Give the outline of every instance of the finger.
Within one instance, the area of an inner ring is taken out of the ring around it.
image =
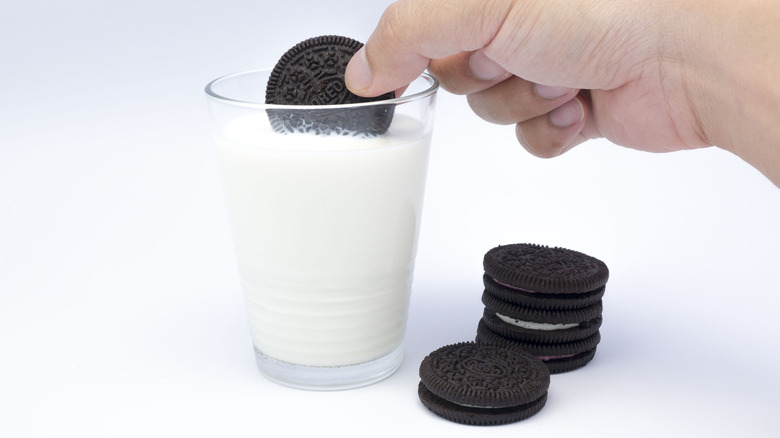
[[[516,124],[516,134],[519,142],[533,155],[544,158],[549,158],[558,156],[588,139],[582,132],[587,120],[587,108],[584,100],[581,96],[577,96],[549,113],[521,123]]]
[[[508,71],[490,59],[480,49],[472,52],[463,52],[441,59],[432,59],[427,70],[440,81],[441,87],[454,94],[464,95],[484,90],[512,76]]]
[[[491,1],[477,0],[466,0],[455,2],[448,0],[402,0],[390,5],[383,14],[377,27],[362,49],[358,51],[347,66],[345,81],[350,90],[358,95],[375,96],[398,88],[409,83],[423,72],[431,59],[437,59],[481,48],[490,42],[499,30],[513,3],[508,0]]]
[[[535,118],[551,111],[570,100],[577,94],[578,90],[565,87],[554,87],[536,84],[517,77],[512,77],[485,90],[468,95],[467,99],[473,111],[480,117],[489,122],[499,124],[509,124],[521,122]]]

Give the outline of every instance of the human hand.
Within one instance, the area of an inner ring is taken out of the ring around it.
[[[695,9],[694,1],[680,1],[548,0],[402,0],[386,9],[375,32],[348,65],[346,76],[347,87],[359,95],[376,95],[402,87],[428,67],[448,91],[467,95],[469,104],[478,115],[492,123],[515,124],[518,141],[533,154],[543,157],[555,156],[590,138],[604,137],[619,145],[655,152],[679,150],[716,145],[730,149],[764,172],[778,184],[780,177],[780,153],[775,142],[769,157],[740,146],[737,133],[742,132],[755,140],[752,144],[772,142],[776,126],[760,136],[745,115],[726,108],[760,77],[732,78],[718,59],[729,55],[728,48],[740,46],[728,38],[738,39],[750,22],[733,24],[728,11],[713,10],[713,1]],[[756,91],[766,84],[758,84],[750,93],[757,103],[778,112],[780,96],[762,100]],[[754,44],[776,41],[766,37],[750,41]],[[730,28],[736,32],[721,37]]]
[[[397,2],[387,10],[375,32],[347,69],[347,84],[360,94],[374,95],[403,86],[427,67],[440,80],[444,88],[458,94],[467,94],[472,109],[485,120],[501,124],[517,124],[517,138],[532,154],[545,157],[555,156],[590,138],[605,137],[618,144],[645,150],[658,151],[706,146],[696,122],[683,84],[668,77],[663,44],[658,37],[659,32],[647,29],[655,23],[653,2],[628,2],[633,9],[629,15],[625,11],[627,2],[550,0],[525,2],[470,0],[460,1],[419,0]],[[370,65],[373,80],[367,83],[363,61]]]

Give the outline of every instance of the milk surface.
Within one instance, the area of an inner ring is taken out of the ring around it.
[[[255,348],[267,356],[294,364],[313,366],[331,366],[359,364],[387,355],[400,346],[404,336],[422,206],[430,139],[418,121],[397,114],[386,135],[369,138],[354,136],[319,136],[311,134],[281,134],[273,132],[264,112],[240,116],[229,122],[217,139],[221,170],[240,274]]]

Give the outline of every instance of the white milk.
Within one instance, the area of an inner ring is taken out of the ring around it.
[[[332,366],[358,364],[385,356],[401,346],[404,335],[422,206],[430,138],[418,121],[397,114],[386,135],[372,138],[273,133],[264,113],[259,112],[230,121],[218,141],[220,163],[240,274],[255,348],[265,355],[290,363],[311,366]]]

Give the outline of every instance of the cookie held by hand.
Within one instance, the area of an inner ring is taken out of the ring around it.
[[[311,38],[299,43],[283,54],[272,71],[267,84],[265,104],[292,106],[307,106],[307,109],[283,108],[266,109],[270,122],[275,131],[282,133],[304,132],[325,135],[331,134],[348,135],[380,135],[386,132],[392,120],[395,105],[360,105],[376,101],[391,99],[395,96],[394,92],[371,98],[357,96],[348,90],[344,81],[344,75],[348,61],[364,44],[348,37],[330,35]],[[320,110],[310,106],[329,106]],[[343,109],[332,107],[344,105]]]

